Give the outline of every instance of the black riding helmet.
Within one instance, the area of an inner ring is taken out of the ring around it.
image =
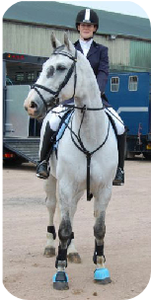
[[[81,10],[77,15],[76,20],[76,27],[78,31],[78,25],[82,23],[87,23],[92,24],[97,26],[95,27],[97,27],[95,32],[97,31],[99,24],[99,19],[96,13],[97,12],[95,12],[91,9],[83,9],[85,10]]]

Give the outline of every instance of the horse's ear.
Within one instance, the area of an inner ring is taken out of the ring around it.
[[[52,32],[51,37],[51,43],[53,48],[55,49],[60,46],[61,46],[61,44],[56,38],[54,32]]]
[[[75,49],[71,41],[69,40],[68,35],[67,33],[64,33],[64,43],[68,50],[72,52],[76,50]]]

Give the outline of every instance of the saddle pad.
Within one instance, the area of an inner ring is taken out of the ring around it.
[[[53,147],[54,147],[55,150],[57,150],[59,142],[63,135],[70,121],[71,116],[73,112],[69,111],[64,117],[63,115],[63,122],[61,119],[61,122],[58,132],[56,136],[56,140]]]

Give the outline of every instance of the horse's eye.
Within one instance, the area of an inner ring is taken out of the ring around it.
[[[47,78],[52,77],[54,73],[55,70],[53,66],[51,66],[47,71]]]
[[[58,71],[65,71],[66,69],[67,68],[63,65],[58,65],[56,69]]]

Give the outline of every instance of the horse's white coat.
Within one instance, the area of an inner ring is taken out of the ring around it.
[[[69,129],[67,129],[59,143],[58,152],[58,159],[57,161],[54,153],[50,158],[51,174],[44,186],[47,196],[46,205],[49,212],[49,225],[53,225],[53,220],[56,204],[56,179],[57,181],[57,188],[61,217],[65,219],[69,216],[72,227],[75,211],[76,213],[77,203],[84,192],[86,188],[86,158],[84,154],[78,150],[72,141]],[[114,132],[111,125],[110,127],[109,136],[104,146],[92,156],[91,163],[91,191],[94,196],[94,214],[96,222],[102,212],[105,214],[111,196],[112,188],[112,183],[116,173],[118,161],[117,148],[117,144]],[[102,107],[102,103],[100,99],[100,93],[94,73],[87,59],[78,51],[76,67],[77,77],[77,81],[75,93],[75,105],[82,107],[85,105],[90,108],[98,108]],[[86,111],[81,130],[81,139],[87,150],[92,151],[96,149],[106,138],[108,126],[108,119],[104,110],[96,111]],[[37,83],[56,90],[65,77],[67,70],[61,72],[57,71],[57,65],[64,65],[66,69],[69,69],[72,63],[72,60],[59,54],[57,55],[52,55],[44,65],[43,70],[37,82]],[[63,100],[69,99],[73,96],[74,84],[74,71],[67,85],[60,92],[59,98]],[[81,111],[75,109],[73,120],[73,130],[77,135],[80,125],[82,116]],[[41,106],[41,100],[38,94],[32,90],[29,94],[25,102],[26,106],[30,105],[30,101],[36,101],[38,108]],[[74,56],[75,50],[72,44],[65,39],[66,46],[64,50]],[[41,90],[41,93],[47,102],[51,96],[45,91]],[[48,235],[47,245],[53,246],[52,235]],[[55,69],[54,75],[48,78],[48,74],[51,66]],[[77,252],[74,248],[72,242],[72,251]],[[103,261],[97,264],[104,266]]]

